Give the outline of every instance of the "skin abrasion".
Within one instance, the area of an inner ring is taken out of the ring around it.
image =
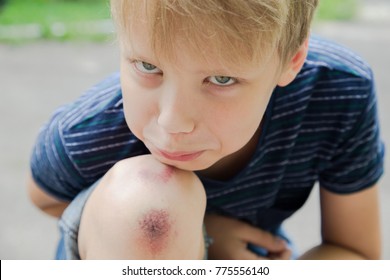
[[[140,235],[141,244],[145,247],[145,250],[154,256],[160,255],[167,246],[169,239],[172,226],[172,222],[169,214],[167,210],[161,209],[153,209],[148,212],[140,218],[138,225],[139,225]]]
[[[151,180],[158,183],[166,183],[171,179],[174,174],[175,169],[174,168],[174,167],[166,165],[162,170],[154,171],[156,170],[145,169],[139,172],[140,177],[147,180]]]
[[[171,178],[173,175],[175,170],[174,167],[170,166],[166,166],[163,171],[164,172],[161,172],[159,176],[160,178],[163,182],[168,182]]]

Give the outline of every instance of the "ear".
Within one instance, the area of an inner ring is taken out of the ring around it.
[[[286,67],[283,71],[280,77],[278,82],[278,86],[282,87],[286,86],[292,82],[301,69],[304,63],[307,56],[308,50],[308,39],[306,39],[302,45],[300,47],[297,52],[288,63]]]

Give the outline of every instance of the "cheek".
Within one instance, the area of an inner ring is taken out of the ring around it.
[[[129,128],[136,137],[142,140],[143,138],[142,134],[143,129],[147,124],[151,117],[151,112],[144,108],[151,108],[151,103],[143,97],[143,89],[136,84],[131,78],[122,77],[121,82],[123,100],[123,104],[125,119],[127,124]]]
[[[223,110],[219,112],[217,117],[215,117],[214,129],[223,145],[225,153],[231,153],[240,149],[249,142],[258,129],[263,118],[268,100],[258,100],[256,103],[252,100],[237,104],[229,110]]]
[[[241,117],[238,122],[236,121],[237,126],[230,126],[226,127],[223,133],[224,140],[223,145],[227,153],[229,154],[237,151],[246,145],[250,140],[258,129],[260,122],[260,120],[249,119],[247,115]]]

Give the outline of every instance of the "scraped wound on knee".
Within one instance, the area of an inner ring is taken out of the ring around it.
[[[153,209],[148,212],[143,216],[139,219],[139,225],[141,232],[141,243],[145,245],[147,251],[153,255],[157,255],[162,252],[166,247],[169,240],[170,233],[172,224],[168,211],[161,209]]]

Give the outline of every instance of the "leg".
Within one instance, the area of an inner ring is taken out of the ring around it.
[[[146,155],[123,160],[114,166],[103,178],[91,195],[84,208],[79,231],[79,249],[81,258],[86,259],[202,259],[204,254],[204,244],[202,228],[206,202],[206,198],[203,186],[197,176],[192,172],[179,170],[156,161],[151,155]]]

